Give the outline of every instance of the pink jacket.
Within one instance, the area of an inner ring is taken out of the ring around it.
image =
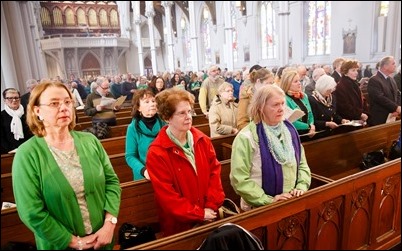
[[[161,130],[156,138],[150,146],[146,161],[146,165],[153,187],[159,214],[159,220],[162,233],[166,236],[178,233],[193,228],[197,223],[201,223],[204,218],[204,208],[210,208],[216,211],[222,204],[225,197],[220,177],[221,167],[220,163],[216,158],[215,151],[211,142],[210,138],[196,128],[192,127],[190,131],[193,135],[194,141],[194,149],[197,174],[180,147],[177,146],[171,141],[166,132],[167,126],[164,126]]]

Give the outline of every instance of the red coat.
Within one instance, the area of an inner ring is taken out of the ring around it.
[[[159,220],[162,233],[166,236],[181,232],[192,228],[198,223],[202,222],[204,218],[204,208],[210,208],[216,211],[222,204],[225,197],[220,177],[221,165],[217,158],[212,144],[210,138],[196,128],[192,127],[190,131],[193,135],[194,141],[194,151],[197,174],[181,148],[177,146],[171,141],[166,132],[167,126],[164,126],[161,130],[156,138],[150,146],[146,161],[146,165],[153,187],[159,214]]]

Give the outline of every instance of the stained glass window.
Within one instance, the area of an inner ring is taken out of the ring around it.
[[[212,61],[211,39],[210,34],[212,21],[211,18],[211,14],[207,6],[204,6],[203,14],[202,17],[201,30],[203,45],[204,45],[205,65],[211,65]]]
[[[308,56],[326,55],[330,55],[330,45],[331,39],[330,35],[331,29],[331,1],[308,1],[306,6],[308,14],[307,19],[307,36],[308,46],[307,50],[308,52]]]
[[[276,18],[276,13],[273,7],[273,1],[262,1],[261,6],[260,12],[261,30],[261,37],[262,55],[262,59],[272,59],[277,58],[277,41]]]

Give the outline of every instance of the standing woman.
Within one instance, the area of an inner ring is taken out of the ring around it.
[[[216,211],[222,204],[225,196],[220,178],[221,164],[217,159],[214,148],[209,137],[202,132],[192,126],[192,111],[194,103],[194,96],[186,90],[172,88],[164,91],[156,96],[157,107],[161,118],[169,123],[163,128],[150,146],[146,161],[146,165],[154,190],[161,229],[163,236],[169,236],[192,228],[201,222],[217,219]]]
[[[118,178],[114,171],[107,154],[98,139],[91,134],[72,130],[75,125],[73,96],[64,84],[45,81],[37,86],[32,92],[27,110],[27,123],[35,136],[20,146],[13,160],[12,173],[13,190],[19,216],[24,224],[34,233],[37,249],[49,249],[53,250],[70,249],[113,249],[113,235],[119,211],[121,190]]]
[[[234,102],[233,87],[231,83],[225,82],[218,87],[218,94],[214,100],[210,108],[209,114],[209,118],[210,134],[211,138],[224,135],[233,134],[237,133],[238,131],[236,124],[237,122],[237,103]]]
[[[311,183],[311,173],[307,163],[303,147],[296,129],[288,120],[284,120],[285,96],[284,92],[276,85],[266,85],[257,90],[252,99],[250,107],[250,113],[253,121],[238,133],[232,145],[230,178],[232,187],[241,197],[240,207],[246,211],[261,206],[303,195],[308,189]]]
[[[249,104],[250,106],[250,101],[255,91],[262,86],[267,84],[270,85],[274,83],[274,76],[272,72],[266,68],[262,68],[259,66],[258,70],[255,69],[250,72],[249,76],[249,80],[245,81],[242,85],[240,91],[240,96],[238,105],[237,126],[239,130],[240,130],[250,123],[250,117],[248,112]]]
[[[335,81],[331,76],[325,74],[319,78],[315,86],[315,90],[308,96],[309,100],[314,116],[314,122],[316,127],[318,131],[325,130],[323,133],[317,134],[316,138],[319,137],[325,137],[330,135],[333,129],[337,128],[339,124],[344,124],[350,121],[342,118],[336,111],[336,101],[332,93],[335,89],[337,85]]]
[[[29,139],[32,135],[26,122],[26,118],[25,114],[24,109],[20,102],[20,92],[13,88],[8,88],[4,90],[2,94],[5,101],[5,109],[1,113],[1,154],[5,154],[12,150],[16,149],[23,143]]]
[[[286,93],[286,105],[293,110],[297,108],[303,111],[305,115],[299,119],[293,122],[293,124],[297,130],[300,135],[304,134],[308,134],[311,139],[316,133],[314,122],[314,117],[309,101],[308,96],[302,91],[302,87],[299,75],[297,71],[291,68],[289,68],[284,70],[282,76],[280,80],[280,86],[282,90]]]
[[[359,66],[358,61],[354,60],[345,60],[340,67],[340,71],[342,74],[337,85],[336,89],[334,93],[337,101],[337,111],[339,115],[343,118],[350,120],[360,120],[367,121],[368,117],[367,112],[367,107],[364,106],[362,95],[357,79]]]
[[[125,158],[128,165],[132,168],[133,172],[134,180],[139,180],[145,178],[149,178],[148,174],[145,168],[145,161],[149,146],[158,134],[161,129],[166,123],[161,119],[157,113],[157,111],[154,93],[148,89],[141,89],[136,92],[132,100],[133,107],[132,111],[133,121],[128,125],[126,137],[126,147]]]

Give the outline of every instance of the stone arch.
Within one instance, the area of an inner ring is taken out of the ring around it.
[[[97,76],[101,74],[101,66],[99,58],[93,53],[89,51],[88,52],[84,54],[82,58],[80,63],[81,67],[80,66],[81,72],[82,70],[81,76],[85,78],[88,76],[96,77]]]

